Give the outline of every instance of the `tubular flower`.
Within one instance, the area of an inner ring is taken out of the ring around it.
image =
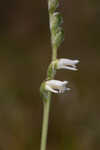
[[[56,66],[57,64],[57,69],[65,69],[77,71],[79,69],[75,68],[78,67],[75,65],[79,63],[79,60],[75,60],[67,59],[61,58],[63,59],[58,59],[57,63]]]
[[[48,92],[59,93],[63,93],[67,90],[69,90],[71,89],[66,87],[66,86],[68,83],[68,81],[64,81],[54,80],[49,80],[45,82],[45,90],[50,91]]]

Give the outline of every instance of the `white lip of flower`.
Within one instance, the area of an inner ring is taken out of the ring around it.
[[[76,68],[76,64],[80,63],[79,62],[79,60],[75,60],[67,59],[61,58],[63,59],[58,59],[57,64],[57,69],[65,69],[77,71],[79,69]]]
[[[45,89],[48,91],[55,93],[64,93],[67,89],[68,91],[71,89],[66,87],[66,86],[68,83],[68,81],[64,81],[54,80],[49,80],[45,82]]]

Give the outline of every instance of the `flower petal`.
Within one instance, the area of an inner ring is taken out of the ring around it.
[[[50,87],[51,86],[46,85],[45,88],[46,90],[54,93],[58,93],[59,92],[55,90]]]

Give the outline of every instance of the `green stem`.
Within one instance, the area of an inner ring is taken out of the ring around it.
[[[46,150],[47,140],[48,124],[49,118],[50,104],[51,99],[51,95],[49,92],[48,96],[48,100],[46,101],[44,101],[44,106],[43,119],[42,131],[41,144],[41,149],[39,150]]]
[[[43,110],[44,108],[43,115],[43,120],[42,129],[41,144],[40,150],[46,150],[47,140],[48,126],[49,117],[50,107],[51,97],[51,93],[48,93],[48,99],[44,101],[44,106]],[[57,54],[57,50],[54,46],[52,49],[52,60],[56,60]],[[54,72],[52,72],[51,75],[51,79],[55,78],[54,77]]]
[[[52,50],[52,61],[56,60],[57,58],[57,51],[56,47],[53,47]]]
[[[40,150],[46,150],[47,140],[48,126],[49,117],[50,107],[51,98],[51,94],[49,91],[48,95],[48,99],[45,101],[44,102],[43,119],[42,129],[41,144]],[[56,60],[57,58],[57,49],[53,44],[53,39],[52,32],[53,32],[50,28],[51,36],[52,50],[52,61]],[[52,71],[50,75],[50,79],[53,79],[54,77],[54,72]],[[51,20],[51,15],[49,11],[49,24]],[[48,4],[49,2],[49,0],[48,0]]]

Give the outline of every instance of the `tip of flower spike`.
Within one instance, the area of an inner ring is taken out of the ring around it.
[[[48,5],[49,12],[53,13],[59,5],[59,4],[58,0],[49,0]]]

